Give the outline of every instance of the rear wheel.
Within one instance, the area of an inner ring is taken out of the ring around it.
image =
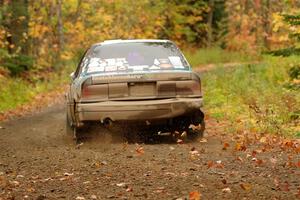
[[[204,116],[203,112],[199,110],[191,115],[190,120],[190,124],[187,131],[187,135],[188,139],[193,140],[200,138],[204,136],[205,126]]]
[[[69,137],[73,139],[76,139],[76,131],[77,133],[76,127],[73,126],[69,115],[67,111],[66,118],[66,135]]]
[[[204,119],[203,119],[200,124],[199,123],[196,127],[195,125],[190,126],[188,132],[187,130],[187,135],[188,139],[193,140],[200,138],[202,138],[204,135],[205,126],[205,122]]]

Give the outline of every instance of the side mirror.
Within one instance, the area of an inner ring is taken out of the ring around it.
[[[73,72],[69,75],[72,80],[76,79],[75,78],[75,72]]]

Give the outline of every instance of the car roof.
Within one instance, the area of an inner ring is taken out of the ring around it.
[[[115,40],[106,40],[102,42],[94,44],[93,46],[106,45],[111,44],[128,43],[143,42],[147,42],[145,43],[149,42],[154,43],[152,42],[163,43],[172,42],[169,40],[153,39],[135,39],[125,40],[121,39],[117,39]]]

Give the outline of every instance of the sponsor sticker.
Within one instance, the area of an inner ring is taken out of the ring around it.
[[[106,73],[108,71],[110,71],[108,72],[117,71],[118,67],[117,69],[117,66],[106,66],[105,69]]]
[[[180,57],[176,56],[172,56],[168,57],[171,63],[174,67],[175,68],[180,68],[180,69],[184,68],[184,67],[181,61]]]

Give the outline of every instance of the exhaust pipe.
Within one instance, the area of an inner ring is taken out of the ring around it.
[[[103,123],[104,127],[108,128],[112,127],[113,123],[113,121],[109,118],[105,118],[103,121]]]

